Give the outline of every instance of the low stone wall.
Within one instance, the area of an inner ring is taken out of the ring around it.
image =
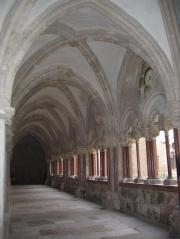
[[[127,184],[121,184],[120,183],[118,195],[119,193],[120,209],[123,212],[136,214],[145,217],[149,220],[151,220],[154,222],[159,222],[165,224],[169,224],[169,220],[170,216],[172,213],[178,202],[177,187],[168,186],[154,185],[147,185]]]
[[[170,217],[173,213],[173,211],[176,206],[178,202],[177,195],[177,187],[172,186],[152,185],[139,184],[129,183],[120,183],[119,185],[118,192],[111,192],[109,183],[107,182],[88,180],[82,183],[77,179],[68,178],[60,177],[49,177],[47,181],[48,185],[58,188],[59,190],[68,192],[73,194],[77,196],[97,203],[101,205],[105,208],[120,210],[122,212],[144,217],[154,222],[166,224],[170,224]]]

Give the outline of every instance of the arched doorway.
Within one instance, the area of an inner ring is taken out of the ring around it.
[[[11,164],[11,178],[12,184],[20,185],[29,184],[44,184],[46,177],[46,171],[45,154],[43,149],[39,142],[34,138],[36,137],[30,136],[28,135],[21,139],[15,146],[13,150],[13,154]]]

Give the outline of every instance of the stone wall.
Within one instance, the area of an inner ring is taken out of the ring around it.
[[[113,192],[110,190],[110,186],[108,182],[95,181],[91,180],[88,180],[81,185],[79,180],[70,178],[65,179],[64,177],[49,177],[48,181],[48,185],[58,188],[63,191],[71,193],[78,197],[84,198],[88,200],[93,201],[99,204],[103,207],[118,210],[122,212],[127,213],[146,218],[148,220],[159,223],[169,224],[169,218],[177,204],[177,186],[148,185],[128,183],[120,183],[119,186],[118,192]]]
[[[120,206],[120,210],[123,212],[136,214],[145,217],[149,220],[153,221],[154,222],[159,222],[165,224],[169,224],[169,218],[172,213],[178,202],[177,195],[177,187],[164,186],[158,185],[146,185],[126,184],[120,184],[118,195],[119,195]]]

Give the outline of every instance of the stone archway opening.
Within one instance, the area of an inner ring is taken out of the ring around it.
[[[30,135],[26,135],[19,141],[17,143],[14,147],[12,156],[11,165],[11,180],[12,184],[17,185],[29,185],[44,184],[46,179],[46,170],[45,153],[41,145],[36,138]]]

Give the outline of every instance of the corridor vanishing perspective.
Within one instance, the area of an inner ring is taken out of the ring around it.
[[[134,238],[151,239],[180,238],[180,0],[0,0],[0,239],[8,239],[49,238],[53,239],[64,238],[97,238]],[[148,221],[158,226],[147,225],[144,221]],[[135,219],[126,215],[134,215]],[[168,228],[167,233],[162,227]],[[142,222],[138,218],[143,218]]]
[[[45,186],[14,186],[12,189],[11,196],[13,204],[11,219],[12,220],[11,229],[11,239],[91,239],[166,239],[170,239],[168,231],[161,227],[150,225],[143,221],[126,215],[121,213],[106,210],[98,205],[75,197],[66,193],[59,192],[58,190]]]

